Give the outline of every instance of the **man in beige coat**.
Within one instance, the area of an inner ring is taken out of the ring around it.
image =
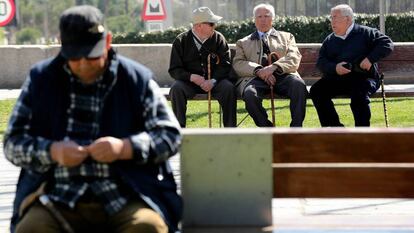
[[[233,61],[233,67],[239,77],[236,85],[239,93],[245,102],[246,109],[255,122],[258,127],[269,127],[273,126],[272,122],[268,120],[268,115],[262,104],[263,97],[270,93],[270,86],[272,86],[276,94],[286,96],[290,99],[291,120],[290,127],[301,127],[305,118],[307,90],[304,82],[297,72],[301,59],[301,55],[296,45],[295,39],[293,35],[289,33],[275,30],[272,26],[275,15],[273,6],[269,4],[259,4],[253,10],[255,24],[257,31],[237,41],[236,46],[236,54]],[[270,66],[268,63],[268,54],[276,54],[272,60]]]

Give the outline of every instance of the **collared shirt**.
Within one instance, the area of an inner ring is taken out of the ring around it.
[[[100,163],[91,159],[88,159],[77,167],[56,166],[54,173],[55,182],[49,194],[52,200],[63,203],[72,208],[75,207],[77,200],[83,196],[88,189],[101,200],[106,210],[109,214],[113,214],[119,211],[127,202],[127,198],[121,194],[113,173],[111,171],[109,164],[105,163]],[[71,72],[66,64],[64,68],[70,78],[70,104],[67,112],[68,118],[65,141],[74,141],[79,145],[90,145],[99,135],[100,130],[99,124],[104,101],[107,96],[116,82],[116,78],[110,75],[100,76],[94,83],[86,85],[80,82]]]
[[[192,33],[194,36],[194,38],[193,39],[196,45],[198,50],[200,51],[201,48],[203,43],[209,38],[206,38],[203,40],[200,39],[197,35],[193,29],[192,28]],[[201,45],[200,43],[201,41]]]
[[[341,36],[334,33],[335,36],[344,40],[345,40],[354,27],[354,23],[352,23],[348,28],[345,34],[346,35]]]
[[[267,38],[264,40],[267,40],[268,32],[265,32],[257,31],[259,35],[260,39]]]

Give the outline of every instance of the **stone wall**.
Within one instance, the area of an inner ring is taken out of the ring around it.
[[[31,46],[20,45],[18,46],[0,46],[0,69],[1,73],[0,78],[0,89],[9,89],[20,88],[27,75],[32,65],[39,61],[58,54],[60,46],[41,46],[43,45]],[[155,78],[158,84],[162,87],[169,87],[174,80],[169,76],[168,71],[171,48],[171,44],[117,44],[113,46],[119,53],[143,64],[150,68],[155,74]],[[392,54],[380,62],[380,69],[385,73],[386,84],[414,84],[414,42],[400,42],[395,44],[395,49]],[[315,65],[319,52],[320,44],[297,44],[302,54],[302,59],[301,64],[298,70],[307,85],[310,85],[320,78],[320,73]],[[231,43],[230,48],[234,49],[235,45]]]

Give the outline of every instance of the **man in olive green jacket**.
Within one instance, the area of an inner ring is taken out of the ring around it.
[[[255,122],[258,127],[270,127],[274,124],[268,120],[268,115],[262,105],[262,101],[264,96],[270,93],[270,86],[273,86],[275,93],[283,96],[287,96],[290,100],[290,108],[292,120],[290,124],[291,127],[301,127],[305,116],[306,100],[307,92],[306,85],[297,72],[301,59],[301,55],[296,45],[295,39],[293,35],[287,32],[277,31],[271,26],[275,15],[273,6],[268,4],[259,4],[254,8],[253,13],[257,31],[237,41],[236,46],[236,53],[233,62],[233,67],[239,77],[236,84],[238,92],[245,102],[246,109]],[[268,57],[269,53],[274,55],[270,65],[268,63]]]

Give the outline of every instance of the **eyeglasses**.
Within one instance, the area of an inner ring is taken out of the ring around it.
[[[348,16],[329,16],[329,20],[332,22],[333,21],[338,22],[339,21],[343,21],[341,20],[345,18]]]
[[[253,18],[259,19],[266,18],[264,19],[272,18],[272,16],[269,12],[268,14],[260,15],[253,16],[255,17]]]
[[[215,27],[215,23],[205,22],[202,24],[206,24],[210,26],[211,27]]]

